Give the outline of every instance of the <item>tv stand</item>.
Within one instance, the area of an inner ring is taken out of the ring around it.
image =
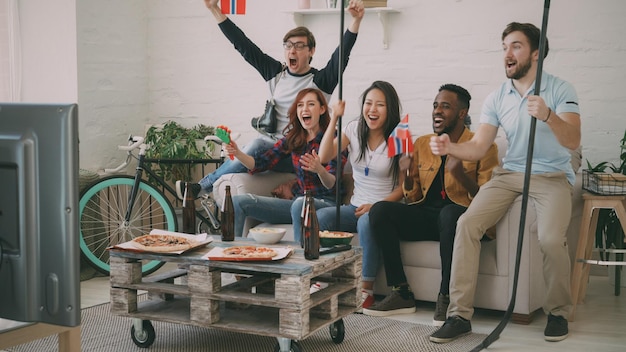
[[[72,327],[63,326],[41,323],[27,324],[6,330],[0,330],[0,350],[6,349],[13,346],[22,344],[56,334],[58,334],[58,352],[81,352],[80,326]]]

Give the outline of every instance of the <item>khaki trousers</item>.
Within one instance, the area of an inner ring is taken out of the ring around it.
[[[513,201],[523,192],[524,173],[508,171],[498,167],[493,170],[492,179],[482,186],[467,210],[459,219],[454,243],[450,289],[450,303],[447,316],[457,315],[470,321],[474,311],[473,305],[478,273],[479,260],[481,245],[480,241],[487,229],[495,225],[508,210]],[[543,254],[543,271],[547,292],[543,311],[567,318],[572,307],[570,289],[570,260],[567,247],[566,234],[571,215],[572,186],[568,183],[565,173],[545,173],[531,176],[529,191],[529,202],[533,200],[537,214],[537,228],[539,244]],[[509,292],[499,292],[495,294],[509,295]],[[508,234],[497,233],[496,237]]]

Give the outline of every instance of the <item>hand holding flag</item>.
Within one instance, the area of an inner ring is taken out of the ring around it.
[[[413,143],[412,141],[408,123],[408,113],[402,119],[389,136],[388,141],[388,157],[391,158],[397,155],[405,153],[408,154],[412,153],[413,149]]]

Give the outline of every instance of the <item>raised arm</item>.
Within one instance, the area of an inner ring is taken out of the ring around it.
[[[343,115],[345,107],[345,101],[337,101],[333,106],[329,125],[326,130],[320,144],[319,155],[321,163],[325,164],[337,156],[337,148],[338,140],[335,136],[336,126],[338,117]],[[341,145],[341,151],[345,150],[345,149],[349,143],[347,136],[342,131]]]
[[[218,1],[220,0],[204,0],[206,7],[208,8],[215,18],[218,24],[226,20],[227,16],[222,13],[220,8],[218,5]]]
[[[450,155],[460,160],[477,161],[483,158],[489,150],[495,140],[497,133],[497,127],[486,123],[482,123],[471,140],[460,144],[450,142],[450,137],[446,134],[431,137],[430,146],[434,155]]]
[[[352,21],[348,28],[349,31],[353,33],[358,33],[361,21],[362,21],[365,12],[364,7],[362,0],[351,0],[347,8],[352,17]]]

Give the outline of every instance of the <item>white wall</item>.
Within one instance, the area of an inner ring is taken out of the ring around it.
[[[224,124],[242,133],[244,142],[254,136],[248,121],[261,111],[269,92],[262,79],[239,55],[221,33],[201,0],[144,0],[116,1],[80,0],[78,4],[79,92],[83,143],[89,140],[90,146],[81,145],[81,166],[93,169],[113,166],[125,156],[114,148],[130,133],[143,133],[144,124],[176,119],[189,126],[199,123]],[[544,1],[490,0],[389,0],[389,5],[402,12],[390,15],[388,50],[382,48],[382,26],[374,13],[366,14],[344,78],[343,98],[348,101],[346,119],[357,115],[359,94],[374,80],[387,80],[397,88],[413,132],[418,134],[429,133],[432,100],[442,83],[455,83],[466,87],[473,96],[470,113],[477,122],[483,99],[504,80],[500,35],[506,24],[512,21],[532,22],[540,27]],[[621,86],[626,77],[626,40],[623,35],[626,10],[622,0],[560,0],[551,2],[548,35],[551,49],[543,69],[573,83],[578,91],[582,113],[584,157],[593,162],[618,159],[618,145],[626,127],[626,121],[620,113],[626,109],[626,100]],[[231,17],[262,49],[276,58],[283,59],[281,41],[284,33],[295,26],[292,16],[285,12],[296,9],[297,0],[248,1],[246,16]],[[337,15],[306,16],[305,24],[315,33],[318,45],[312,66],[322,67],[339,41],[339,23]],[[313,7],[321,7],[324,1],[313,0]]]
[[[117,150],[116,146],[125,144],[129,134],[142,134],[148,119],[148,64],[149,56],[147,51],[148,41],[148,0],[78,0],[77,5],[77,23],[79,35],[78,46],[79,111],[81,147],[80,162],[82,168],[94,170],[118,166],[126,155]]]
[[[20,0],[18,4],[20,16],[20,25],[22,56],[23,78],[21,95],[22,101],[42,103],[75,103],[78,99],[76,45],[77,41],[76,20],[76,0],[57,0],[53,1],[41,0]]]

